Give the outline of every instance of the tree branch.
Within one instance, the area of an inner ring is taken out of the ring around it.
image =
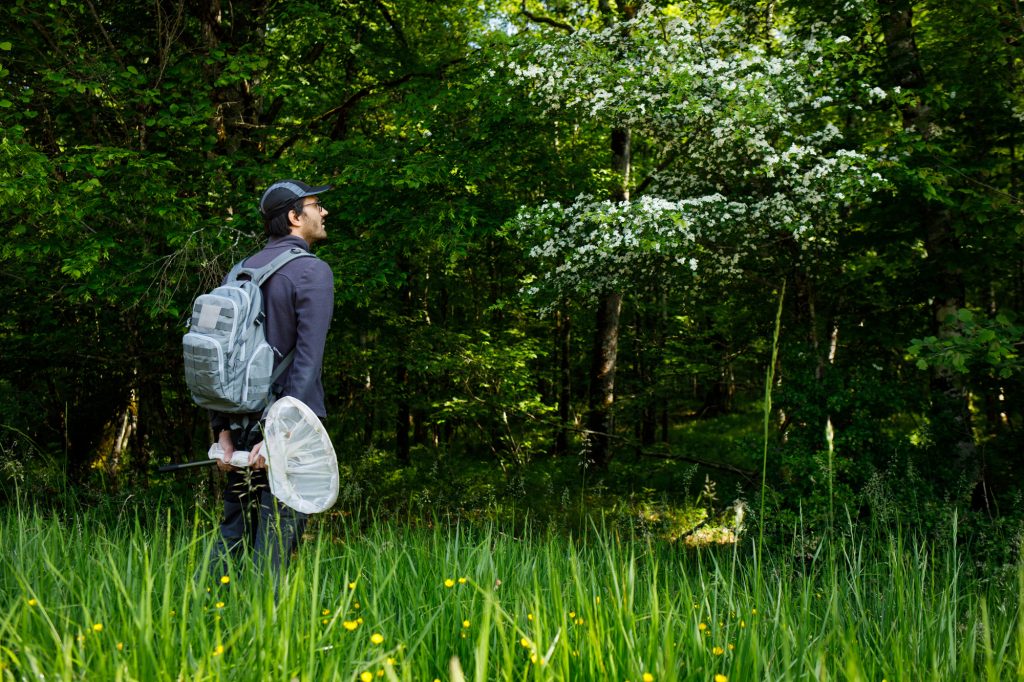
[[[385,90],[397,87],[415,78],[439,76],[448,68],[460,62],[465,61],[464,57],[447,63],[439,67],[436,71],[424,72],[412,72],[386,82],[366,86],[349,96],[343,103],[324,112],[311,119],[310,123],[321,122],[336,117],[343,121],[348,114],[361,100],[381,90]],[[307,132],[304,127],[300,132],[295,133],[282,143],[272,156],[274,160],[280,159],[284,152],[298,141]]]
[[[388,10],[380,0],[375,0],[374,3],[394,33],[398,41],[402,47],[407,53],[411,53],[408,42],[402,29],[393,18]]]
[[[575,27],[568,24],[549,17],[536,15],[527,10],[526,4],[526,0],[522,0],[521,9],[521,13],[528,19],[535,23],[548,25],[561,30],[571,33],[576,31]]]
[[[648,173],[641,183],[637,186],[634,195],[640,197],[646,189],[650,186],[657,174],[667,169],[681,155],[682,149],[676,152],[668,154],[664,160],[652,171]]]
[[[700,465],[708,468],[726,471],[740,475],[749,481],[754,482],[759,471],[744,469],[725,463],[715,462],[699,458],[677,454],[637,449],[638,454],[645,457],[674,461],[682,461]],[[627,444],[634,443],[633,439],[616,434],[599,434]],[[586,435],[599,435],[596,431],[583,428],[570,428],[570,430]]]
[[[752,482],[759,472],[755,470],[742,469],[729,464],[714,462],[694,457],[641,450],[639,454],[645,457],[661,459],[672,461],[680,461],[687,462],[714,469],[727,471],[738,474]]]
[[[91,12],[91,13],[113,56],[123,71],[125,66],[118,51],[115,47],[100,18],[92,1],[90,0],[86,0]]]

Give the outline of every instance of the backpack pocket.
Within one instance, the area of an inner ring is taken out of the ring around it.
[[[255,411],[264,407],[271,388],[271,379],[273,372],[275,356],[274,351],[267,342],[259,342],[250,357],[245,370],[242,394],[242,403]]]
[[[222,340],[196,332],[187,332],[183,338],[183,351],[186,382],[197,403],[206,406],[202,399],[221,402],[226,398],[225,394],[227,379],[225,371],[225,360]]]

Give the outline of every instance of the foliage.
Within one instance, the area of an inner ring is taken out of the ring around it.
[[[779,509],[817,525],[844,501],[867,517],[892,504],[918,519],[953,503],[998,525],[1019,496],[1022,395],[1018,356],[1022,219],[1019,177],[1022,113],[1020,10],[1014,3],[903,2],[550,2],[238,2],[214,12],[208,3],[16,0],[0,7],[0,340],[4,348],[0,442],[4,484],[35,481],[56,500],[160,487],[151,465],[204,452],[210,434],[180,381],[180,334],[191,299],[262,242],[255,198],[271,179],[290,176],[337,186],[324,197],[330,241],[317,250],[336,273],[336,310],[324,368],[332,433],[350,463],[364,456],[376,476],[388,465],[407,491],[420,475],[436,501],[445,475],[472,461],[481,479],[465,486],[466,498],[517,502],[530,487],[595,491],[596,506],[622,494],[624,517],[636,518],[630,494],[657,506],[662,475],[672,482],[710,480],[733,495],[725,465],[751,471],[764,442],[733,438],[732,424],[757,407],[770,355],[774,290],[786,283],[768,474]],[[576,456],[594,374],[595,299],[612,288],[625,293],[609,437],[638,460],[598,476],[569,462],[552,475],[546,455]],[[629,130],[629,167],[610,163],[611,141]],[[688,463],[657,459],[682,455],[711,464],[692,473]]]
[[[1007,379],[1014,378],[1022,369],[1018,349],[1024,341],[1024,327],[1016,322],[1016,316],[1009,312],[1000,313],[991,319],[967,309],[961,309],[948,321],[957,323],[958,333],[941,339],[935,336],[912,340],[908,350],[920,370],[936,367],[964,374],[986,375],[992,378]]]

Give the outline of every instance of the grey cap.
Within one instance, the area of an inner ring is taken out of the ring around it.
[[[305,197],[317,195],[332,189],[332,185],[314,187],[296,180],[287,179],[275,182],[264,191],[259,204],[260,212],[266,217],[270,217],[287,210],[291,209],[296,201]]]

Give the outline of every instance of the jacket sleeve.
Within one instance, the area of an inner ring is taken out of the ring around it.
[[[322,418],[326,416],[326,410],[322,407],[323,392],[321,375],[326,338],[333,314],[334,304],[334,280],[330,266],[321,260],[308,259],[313,261],[296,283],[294,294],[296,333],[294,355],[283,394],[292,396],[306,403]]]

